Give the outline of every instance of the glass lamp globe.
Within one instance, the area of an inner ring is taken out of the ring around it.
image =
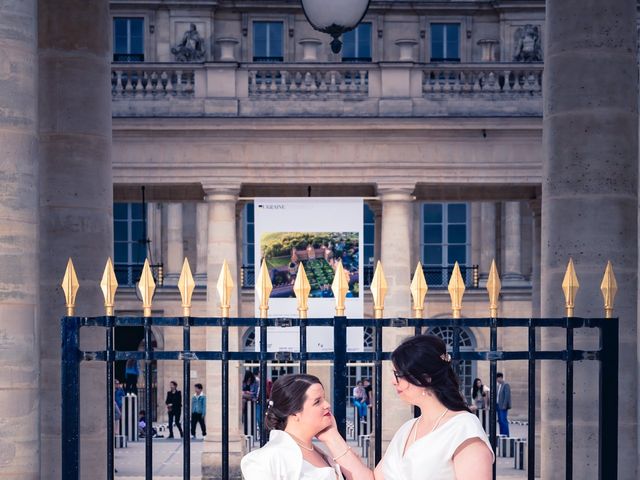
[[[339,53],[342,47],[342,43],[339,38],[344,33],[353,30],[360,22],[364,17],[370,4],[370,0],[301,0],[302,7],[307,19],[314,29],[332,36],[331,48],[334,53]]]

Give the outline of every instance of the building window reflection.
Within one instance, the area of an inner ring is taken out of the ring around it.
[[[136,17],[132,18],[122,17],[117,17],[113,19],[113,62],[144,62],[144,19]]]
[[[372,62],[372,50],[371,46],[372,42],[371,36],[372,26],[368,21],[360,24],[357,28],[344,34],[343,37],[342,62]]]
[[[460,62],[460,24],[456,23],[431,23],[431,62],[438,62],[446,61],[450,62]]]
[[[283,22],[253,21],[253,62],[281,62],[284,60],[283,51]]]

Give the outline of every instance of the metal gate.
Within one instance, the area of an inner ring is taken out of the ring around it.
[[[464,282],[456,264],[449,288],[452,304],[452,319],[422,319],[427,286],[419,264],[411,284],[414,318],[383,318],[384,298],[387,288],[382,269],[379,263],[371,285],[374,301],[374,318],[360,319],[345,318],[344,312],[346,289],[342,266],[338,263],[332,287],[336,300],[336,317],[307,319],[308,283],[303,269],[298,273],[294,290],[298,299],[300,318],[267,318],[271,281],[263,272],[258,278],[256,292],[261,301],[261,318],[230,318],[230,301],[233,285],[228,265],[224,263],[218,285],[221,307],[220,317],[191,317],[191,295],[195,286],[189,265],[185,259],[179,282],[183,311],[183,317],[151,317],[151,305],[155,284],[149,265],[145,264],[139,284],[143,307],[143,317],[114,317],[114,301],[117,283],[110,259],[107,263],[101,285],[105,298],[105,316],[74,317],[75,300],[79,284],[70,259],[63,282],[68,313],[62,320],[62,480],[80,480],[80,417],[81,395],[79,387],[80,369],[83,362],[97,361],[106,363],[107,471],[105,476],[109,480],[114,479],[114,362],[121,360],[134,359],[144,361],[146,404],[151,404],[151,362],[175,360],[183,362],[183,386],[185,392],[190,392],[190,363],[194,360],[219,362],[221,369],[222,478],[229,478],[229,361],[258,362],[262,379],[266,379],[267,361],[297,361],[301,372],[305,372],[309,361],[331,362],[333,378],[332,407],[341,435],[346,435],[347,362],[371,362],[374,367],[374,456],[376,464],[382,456],[382,364],[390,359],[390,352],[382,349],[383,331],[409,327],[417,335],[426,328],[451,328],[454,332],[451,356],[454,364],[463,361],[488,361],[490,365],[490,385],[489,438],[495,452],[496,444],[496,375],[498,362],[527,361],[528,367],[528,480],[534,480],[535,467],[535,425],[536,361],[563,361],[565,366],[566,392],[566,480],[572,479],[573,435],[573,364],[577,361],[597,361],[600,365],[600,380],[597,385],[599,401],[599,479],[617,478],[618,409],[617,403],[618,377],[613,372],[618,372],[618,319],[611,318],[616,286],[611,266],[607,265],[602,288],[605,299],[605,318],[578,318],[573,316],[575,294],[578,286],[571,260],[563,284],[566,300],[566,318],[497,318],[500,283],[494,263],[487,285],[490,315],[486,318],[461,319]],[[286,326],[299,328],[300,352],[267,352],[267,327]],[[144,327],[144,351],[115,351],[114,346],[114,329],[121,326]],[[155,351],[152,345],[151,326],[178,328],[183,331],[183,348],[179,351]],[[260,336],[260,352],[229,351],[229,328],[254,327]],[[191,329],[200,327],[220,327],[222,348],[218,351],[194,351],[191,347]],[[307,327],[326,326],[333,328],[334,353],[307,352]],[[348,327],[370,327],[374,333],[374,350],[369,352],[346,352],[347,332]],[[497,348],[498,331],[504,328],[527,329],[528,349],[520,351],[502,351]],[[536,335],[541,328],[564,328],[567,346],[564,350],[544,351],[536,349]],[[489,329],[489,350],[460,350],[460,331],[464,327]],[[88,326],[105,328],[106,350],[92,352],[79,350],[80,329]],[[592,351],[573,349],[574,330],[583,328],[599,331],[600,348]],[[145,440],[145,478],[152,479],[153,442],[151,433],[152,421],[147,421]],[[190,437],[187,433],[183,438],[183,478],[190,479]],[[183,425],[190,425],[190,401],[188,393],[183,400]],[[264,413],[266,404],[266,389],[261,387],[259,400]],[[267,437],[263,431],[259,443],[264,444]]]

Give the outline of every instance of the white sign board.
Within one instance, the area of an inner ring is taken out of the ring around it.
[[[346,317],[362,318],[364,311],[361,284],[363,269],[361,258],[363,238],[363,200],[353,198],[256,198],[254,202],[255,222],[255,271],[257,280],[262,259],[266,260],[273,287],[269,304],[269,317],[298,317],[297,302],[293,289],[299,263],[303,264],[311,286],[308,318],[326,318],[335,316],[335,299],[331,290],[331,285],[337,263],[341,261],[349,277],[349,290],[346,300]],[[273,327],[268,329],[268,351],[299,351],[299,328]],[[322,352],[333,351],[333,329],[329,327],[307,327],[307,350],[311,352]],[[352,328],[347,331],[348,351],[363,351],[363,328]],[[259,300],[256,294],[255,313],[259,317]],[[259,349],[259,336],[256,332],[256,348]]]

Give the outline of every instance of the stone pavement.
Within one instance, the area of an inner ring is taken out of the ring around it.
[[[167,439],[160,437],[153,440],[153,477],[164,480],[182,480],[182,440],[178,438],[174,439]],[[115,466],[118,471],[115,476],[120,480],[144,480],[145,461],[145,444],[143,438],[136,442],[129,442],[127,449],[115,449]],[[512,480],[519,479],[526,480],[526,472],[521,470],[514,470],[514,458],[499,458],[497,460],[498,480],[505,479]],[[200,479],[201,459],[203,440],[199,438],[191,441],[191,480]],[[526,437],[526,426],[512,424],[510,428],[512,437]]]

